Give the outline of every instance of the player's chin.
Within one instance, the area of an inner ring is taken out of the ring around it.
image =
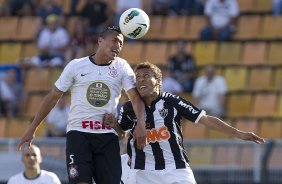
[[[148,94],[147,93],[142,91],[138,91],[141,97],[144,98],[148,96]]]
[[[113,54],[109,56],[109,59],[112,60],[116,59],[118,56],[117,54]]]
[[[106,56],[109,61],[114,59],[116,54],[115,53],[111,51],[107,51],[106,53],[105,51],[105,58]]]

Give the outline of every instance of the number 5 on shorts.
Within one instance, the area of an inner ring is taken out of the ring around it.
[[[73,156],[75,155],[72,154],[69,156],[70,160],[69,164],[73,164],[74,163],[74,159]]]

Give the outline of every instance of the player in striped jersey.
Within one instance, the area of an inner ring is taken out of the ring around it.
[[[131,169],[136,169],[136,180],[137,184],[151,183],[158,184],[195,184],[196,182],[192,171],[189,166],[186,152],[183,145],[183,139],[181,129],[181,125],[182,117],[196,123],[202,123],[207,126],[214,129],[236,137],[245,140],[253,141],[257,143],[263,143],[265,140],[251,132],[246,132],[238,130],[216,117],[207,115],[205,111],[197,108],[194,105],[178,96],[165,92],[161,92],[162,76],[160,69],[156,66],[148,62],[137,64],[135,70],[137,90],[145,102],[146,120],[147,144],[143,150],[138,150],[132,136],[128,138],[127,152],[130,158],[131,164]],[[123,105],[117,126],[111,115],[105,117],[104,123],[115,128],[120,128],[124,131],[129,130],[134,131],[136,121],[136,117],[133,110],[130,100]]]

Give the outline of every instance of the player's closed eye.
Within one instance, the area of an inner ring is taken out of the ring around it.
[[[115,38],[115,39],[112,40],[112,43],[115,44],[119,44],[120,48],[121,47],[123,46],[123,42],[120,40]]]
[[[146,80],[151,78],[152,77],[148,74],[143,75],[145,76],[136,76],[136,80]]]

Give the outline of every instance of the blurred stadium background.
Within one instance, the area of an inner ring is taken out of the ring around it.
[[[271,0],[238,0],[241,14],[237,22],[237,30],[232,42],[200,42],[199,37],[199,32],[205,25],[205,17],[201,15],[179,16],[150,16],[151,26],[147,35],[143,38],[135,42],[126,42],[123,49],[121,56],[128,60],[132,66],[141,61],[148,60],[160,66],[166,66],[168,57],[175,52],[177,40],[181,39],[189,41],[187,50],[192,51],[199,67],[199,74],[203,74],[203,67],[209,64],[215,64],[218,73],[224,76],[228,84],[227,109],[225,120],[234,126],[243,130],[252,131],[267,139],[266,144],[262,145],[236,140],[217,132],[207,129],[203,126],[184,123],[183,130],[185,143],[193,170],[198,184],[282,184],[282,95],[281,91],[282,71],[282,16],[271,16]],[[6,183],[8,178],[23,169],[20,160],[20,155],[15,148],[19,137],[28,126],[30,120],[34,115],[42,98],[52,86],[62,70],[61,68],[22,68],[19,72],[22,78],[25,92],[27,94],[20,116],[10,118],[0,117],[0,183]],[[13,67],[18,67],[17,63],[24,58],[38,54],[38,50],[36,46],[36,34],[42,24],[42,20],[38,17],[14,17],[0,17],[0,76],[4,74],[7,69]],[[44,138],[44,122],[37,132],[35,143],[41,147],[44,158],[42,168],[55,172],[60,178],[63,183],[67,183],[67,177],[65,163],[65,138]],[[65,25],[69,32],[73,31],[74,23],[78,17],[74,16],[66,16]],[[70,12],[70,0],[56,0],[66,15]],[[187,99],[191,99],[191,94],[182,93],[182,96]],[[115,8],[115,4],[110,0],[105,0],[111,7]],[[96,47],[95,43],[88,46],[91,51]],[[142,0],[145,7],[151,0]],[[86,0],[81,0],[82,5]],[[69,95],[66,96],[69,102]],[[5,0],[0,0],[0,4]]]

